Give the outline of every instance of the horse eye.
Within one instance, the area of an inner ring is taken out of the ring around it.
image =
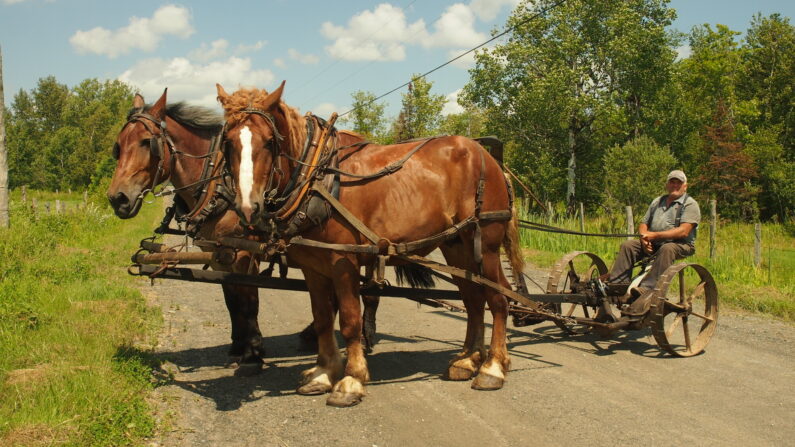
[[[140,141],[140,146],[148,148],[150,145],[151,141],[149,138],[145,138]]]
[[[120,147],[118,143],[115,143],[112,150],[112,155],[114,159],[118,160],[120,156]]]

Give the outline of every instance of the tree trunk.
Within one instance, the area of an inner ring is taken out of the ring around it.
[[[2,50],[0,47],[0,228],[8,228],[10,224],[9,211],[8,171],[6,144],[5,121],[5,110],[2,67]]]
[[[567,208],[569,215],[573,215],[575,209],[576,203],[575,191],[576,181],[576,121],[575,117],[571,117],[568,132],[568,147],[570,156],[567,168],[567,193],[566,197],[567,203]]]

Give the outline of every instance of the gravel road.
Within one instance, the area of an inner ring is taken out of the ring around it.
[[[243,377],[224,367],[230,331],[220,285],[160,281],[152,287],[142,280],[141,286],[154,306],[161,306],[165,321],[157,350],[174,379],[153,394],[159,417],[169,421],[166,429],[150,444],[173,446],[292,446],[315,445],[367,446],[484,445],[792,445],[795,433],[795,326],[777,321],[722,311],[717,332],[703,355],[683,360],[662,354],[648,331],[627,332],[607,341],[593,335],[565,336],[551,323],[508,330],[512,369],[502,391],[480,392],[469,389],[469,382],[451,382],[440,379],[449,359],[460,349],[465,331],[465,315],[417,305],[405,299],[383,298],[378,313],[379,344],[368,358],[372,381],[367,387],[368,395],[359,406],[342,410],[325,406],[325,396],[302,396],[295,394],[299,373],[314,364],[314,355],[299,351],[297,334],[310,319],[309,298],[304,292],[261,291],[260,324],[267,341],[268,356],[265,368],[258,375]],[[546,281],[544,272],[532,271],[541,284]],[[300,272],[291,269],[291,277],[300,277]]]

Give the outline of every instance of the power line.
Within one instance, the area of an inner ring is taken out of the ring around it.
[[[381,95],[366,103],[351,109],[339,115],[340,118],[359,108],[365,107],[382,98],[390,94],[407,86],[418,79],[422,78],[446,66],[468,54],[505,35],[506,34],[552,10],[566,2],[568,0],[560,0],[547,8],[537,13],[507,29],[484,42],[472,48],[450,60],[436,67],[425,73],[413,78],[409,81]]]

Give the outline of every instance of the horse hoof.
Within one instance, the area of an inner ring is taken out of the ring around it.
[[[226,368],[233,369],[237,369],[243,361],[243,357],[241,356],[229,356],[225,365]]]
[[[486,391],[497,390],[502,388],[504,384],[504,379],[487,374],[483,373],[479,373],[476,377],[471,386],[472,389],[481,390]]]
[[[456,381],[464,381],[469,380],[474,376],[474,371],[469,369],[456,366],[450,366],[447,371],[446,378],[447,380]]]
[[[314,381],[301,386],[297,389],[297,393],[301,395],[321,395],[326,393],[330,391],[332,387],[328,384]]]
[[[327,400],[327,405],[337,407],[350,407],[359,404],[365,394],[364,387],[361,381],[351,376],[346,376],[334,386],[331,394]]]
[[[342,408],[347,407],[351,407],[356,405],[360,403],[362,399],[362,395],[358,393],[353,393],[337,391],[333,391],[326,401],[327,406],[340,407]]]

